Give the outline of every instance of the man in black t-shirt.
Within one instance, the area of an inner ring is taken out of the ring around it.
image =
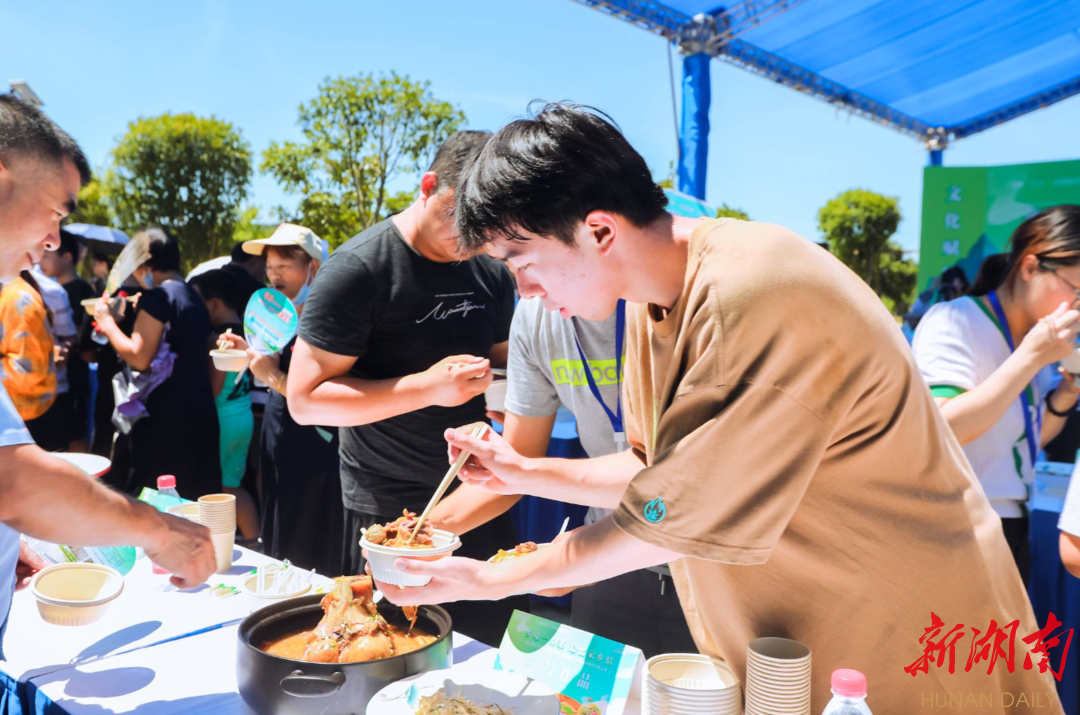
[[[462,171],[475,157],[491,135],[484,132],[458,132],[440,148],[429,171],[422,176],[419,196],[408,209],[363,231],[334,252],[316,278],[302,316],[287,387],[289,410],[297,423],[339,425],[342,488],[345,512],[344,573],[363,573],[358,530],[399,517],[404,509],[422,512],[448,467],[444,430],[485,419],[484,390],[491,384],[490,366],[505,366],[514,296],[512,280],[505,268],[486,255],[469,258],[458,254],[452,216],[454,188]],[[497,643],[514,607],[527,607],[522,599],[495,604],[461,603],[449,605],[456,629],[489,644]],[[512,527],[506,515],[470,533],[461,550],[485,558],[516,543]]]

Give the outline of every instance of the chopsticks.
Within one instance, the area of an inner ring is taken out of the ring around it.
[[[445,493],[471,454],[463,450],[448,471],[412,530],[406,539],[405,543],[410,544],[415,534],[419,532],[424,522],[428,517],[435,506]],[[470,435],[475,438],[482,438],[490,427],[484,423],[474,428]]]

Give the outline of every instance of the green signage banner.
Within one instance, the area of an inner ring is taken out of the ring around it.
[[[927,167],[924,171],[924,185],[918,283],[919,292],[931,289],[934,280],[946,269],[958,263],[965,271],[969,280],[973,280],[984,259],[989,255],[1007,250],[1007,242],[1012,232],[1023,220],[1045,208],[1064,203],[1080,203],[1080,160],[986,167]]]

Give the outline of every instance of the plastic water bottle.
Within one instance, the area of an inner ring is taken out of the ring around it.
[[[158,494],[154,505],[160,511],[168,511],[169,508],[183,504],[182,500],[176,489],[176,478],[172,475],[162,475],[157,478],[157,484]]]
[[[160,511],[167,512],[169,508],[183,503],[181,498],[176,489],[176,479],[174,475],[162,475],[157,478],[157,482],[158,494],[154,501],[154,506]],[[166,574],[170,572],[152,563],[152,572],[156,574]]]
[[[864,674],[857,670],[845,669],[838,669],[832,672],[831,681],[831,692],[835,695],[825,709],[822,715],[873,715],[866,704],[867,690],[867,680]]]

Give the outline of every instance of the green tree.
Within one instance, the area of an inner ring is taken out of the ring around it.
[[[77,211],[70,215],[66,223],[82,223],[106,226],[115,226],[116,218],[103,191],[100,179],[96,176],[93,180],[79,190]],[[102,172],[98,172],[99,177]]]
[[[742,210],[723,203],[717,210],[717,218],[723,218],[728,217],[747,221],[751,219],[746,212]]]
[[[249,206],[237,212],[237,217],[233,228],[232,239],[233,243],[269,237],[277,227],[278,223],[258,223],[259,208],[255,206]],[[232,248],[230,244],[228,251]]]
[[[901,247],[891,240],[901,220],[897,199],[861,189],[854,189],[842,193],[828,202],[818,211],[818,224],[828,243],[830,251],[860,276],[878,294],[889,309],[896,315],[906,313],[912,301],[916,284],[917,266],[911,261],[904,258]]]
[[[177,237],[185,263],[192,265],[219,255],[224,247],[231,248],[231,239],[239,208],[245,197],[252,173],[252,154],[248,144],[231,124],[213,117],[204,118],[189,114],[167,114],[141,119],[129,123],[127,132],[112,152],[113,166],[105,181],[105,191],[122,227],[129,230],[156,224],[169,229]]]
[[[315,98],[299,107],[299,121],[304,141],[273,143],[263,152],[261,170],[272,175],[286,192],[301,195],[297,212],[277,208],[282,218],[299,222],[336,245],[407,204],[413,192],[390,193],[389,187],[404,175],[415,174],[425,168],[439,145],[464,124],[464,114],[447,102],[437,100],[430,94],[428,82],[416,82],[392,72],[388,77],[365,74],[324,79]]]

